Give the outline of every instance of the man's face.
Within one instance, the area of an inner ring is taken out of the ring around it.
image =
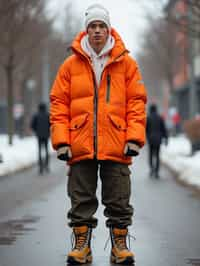
[[[109,32],[108,28],[104,22],[100,21],[94,21],[90,23],[87,30],[88,35],[90,44],[95,50],[96,47],[100,47],[103,48],[107,40],[109,33]]]

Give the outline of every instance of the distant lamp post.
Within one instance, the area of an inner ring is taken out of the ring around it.
[[[33,104],[32,106],[33,100],[33,93],[36,86],[36,81],[32,79],[29,79],[27,82],[27,86],[28,102],[28,107],[30,114],[32,111],[32,110]]]
[[[33,93],[35,89],[36,85],[36,81],[33,79],[28,79],[26,83],[26,89],[25,106],[25,131],[28,132],[29,132],[30,122],[33,106]]]

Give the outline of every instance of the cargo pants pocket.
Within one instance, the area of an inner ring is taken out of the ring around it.
[[[131,189],[130,172],[128,165],[112,162],[110,164],[105,162],[105,165],[103,165],[101,171],[100,169],[100,174],[102,182],[102,202],[105,207],[104,214],[108,219],[106,222],[107,226],[116,224],[119,226],[126,226],[130,225],[133,213],[133,208],[130,204]]]

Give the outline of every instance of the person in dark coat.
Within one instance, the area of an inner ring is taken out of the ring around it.
[[[147,119],[146,134],[147,132],[147,140],[149,148],[149,159],[150,175],[159,178],[160,158],[160,146],[164,138],[166,146],[168,142],[168,133],[163,119],[158,113],[156,104],[152,104],[149,109],[149,113]]]
[[[31,127],[35,134],[36,134],[38,141],[38,161],[39,171],[41,175],[44,171],[45,169],[48,173],[49,169],[49,158],[48,143],[50,135],[50,131],[49,114],[47,110],[46,106],[44,103],[40,103],[38,107],[38,111],[33,117],[31,123]],[[44,148],[45,154],[45,161],[42,156],[43,150]]]

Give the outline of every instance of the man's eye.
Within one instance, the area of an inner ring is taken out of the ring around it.
[[[96,27],[96,25],[91,24],[89,27],[93,29],[97,28]]]
[[[92,23],[90,27],[93,29],[99,28],[103,29],[107,27],[106,26],[105,24],[94,25],[96,24],[93,25]]]

